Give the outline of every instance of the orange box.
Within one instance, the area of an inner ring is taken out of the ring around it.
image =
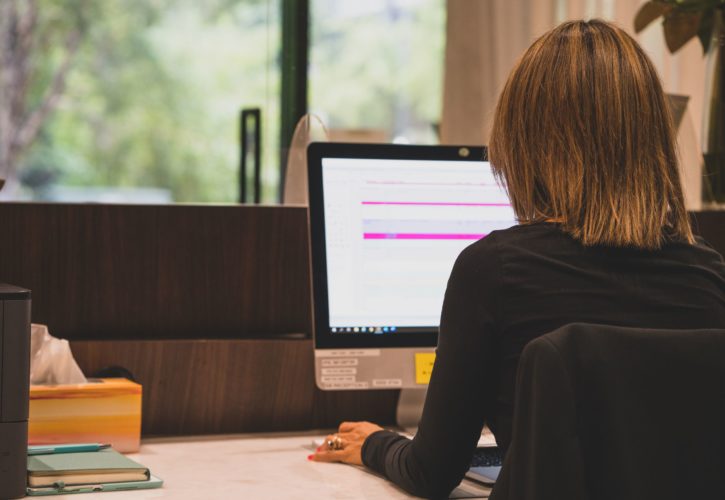
[[[127,379],[93,379],[84,384],[52,385],[31,385],[30,394],[29,427],[29,445],[76,443],[109,443],[119,452],[127,453],[138,451],[140,445],[142,386]]]

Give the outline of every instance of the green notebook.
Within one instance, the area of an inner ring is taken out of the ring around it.
[[[57,483],[63,483],[69,485],[99,483],[107,483],[148,480],[150,476],[148,468],[111,449],[93,452],[65,453],[28,456],[28,486],[33,487],[51,486]]]

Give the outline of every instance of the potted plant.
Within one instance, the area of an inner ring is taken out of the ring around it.
[[[723,11],[725,7],[725,0],[652,0],[642,5],[635,18],[635,31],[639,32],[652,22],[661,17],[666,44],[670,52],[674,53],[694,37],[698,37],[704,53],[708,56],[706,80],[703,137],[702,141],[704,164],[703,191],[703,201],[706,206],[725,206],[725,74],[725,52],[722,47],[725,43],[725,31],[723,23]]]

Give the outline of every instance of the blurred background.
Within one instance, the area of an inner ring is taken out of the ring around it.
[[[536,36],[564,19],[597,16],[614,20],[630,32],[640,1],[627,0],[235,0],[0,0],[0,176],[8,179],[3,199],[140,203],[200,202],[229,203],[239,200],[240,112],[244,109],[260,110],[261,202],[278,203],[286,153],[295,123],[307,111],[320,117],[334,140],[412,143],[486,143],[491,110],[512,63]],[[666,51],[659,22],[636,36],[654,59],[668,91],[689,95],[695,134],[699,134],[704,74],[704,56],[694,40],[673,56]]]

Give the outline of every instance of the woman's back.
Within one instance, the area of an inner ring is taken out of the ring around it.
[[[471,335],[492,336],[481,340],[480,345],[494,345],[498,351],[498,364],[485,371],[497,381],[486,396],[487,420],[496,434],[499,444],[507,448],[510,439],[515,377],[519,355],[528,341],[568,323],[580,322],[638,327],[674,329],[716,328],[725,326],[725,264],[721,256],[701,240],[694,244],[670,243],[655,251],[626,248],[586,247],[561,230],[557,224],[543,223],[518,226],[494,233],[469,247],[463,262],[478,278],[469,282],[470,290],[456,289],[493,302],[482,307],[492,307],[492,323],[480,332],[470,331]]]

